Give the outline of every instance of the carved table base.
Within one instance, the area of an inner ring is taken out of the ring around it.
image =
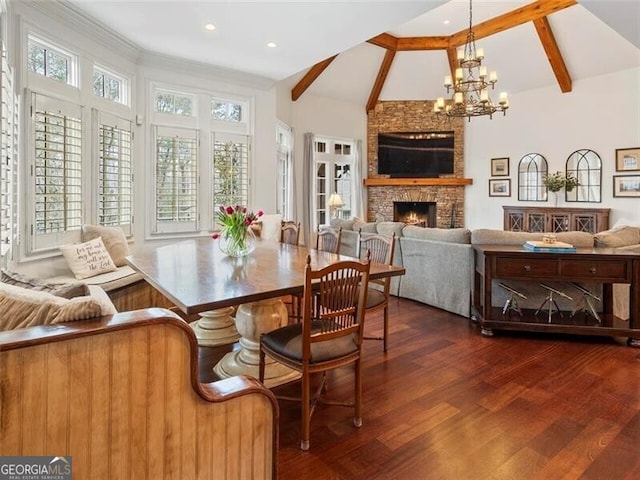
[[[194,331],[199,345],[204,346],[215,346],[235,343],[240,336],[235,326],[231,316],[234,310],[233,307],[227,307],[210,311],[200,313],[201,319],[190,323],[190,325]]]
[[[237,375],[247,375],[258,379],[259,373],[259,347],[260,335],[285,325],[288,321],[288,311],[279,297],[240,305],[236,313],[236,327],[241,337],[239,341],[240,348],[225,355],[215,366],[213,370],[221,378],[226,378]],[[299,378],[301,374],[271,360],[267,356],[265,368],[265,384],[268,388],[286,383]]]

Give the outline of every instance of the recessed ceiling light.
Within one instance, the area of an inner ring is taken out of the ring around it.
[[[268,42],[267,45],[267,47],[272,48],[276,48],[277,46],[278,45],[274,42]]]
[[[205,29],[211,31],[215,30],[215,25],[211,23],[209,23],[205,25]]]
[[[444,19],[443,24],[446,25],[450,24],[450,21],[449,20],[445,20]]]

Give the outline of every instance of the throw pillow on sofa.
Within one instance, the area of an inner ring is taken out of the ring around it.
[[[114,264],[118,267],[127,265],[125,259],[130,253],[126,237],[123,230],[119,227],[106,227],[86,224],[82,226],[82,241],[85,242],[99,238],[101,238]]]
[[[116,270],[116,266],[113,261],[101,238],[99,238],[80,244],[75,244],[59,247],[71,270],[77,279],[82,279],[89,278],[98,274],[110,272]]]
[[[53,295],[69,299],[82,296],[86,296],[90,294],[89,286],[82,282],[66,283],[47,283],[39,279],[2,269],[0,272],[0,281],[4,283],[36,291],[45,291]]]

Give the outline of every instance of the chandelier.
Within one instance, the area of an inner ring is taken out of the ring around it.
[[[495,112],[503,112],[504,116],[510,104],[506,92],[500,93],[498,105],[494,104],[489,95],[488,88],[494,89],[497,79],[497,72],[491,71],[487,76],[487,67],[481,64],[484,57],[484,52],[482,48],[476,48],[474,34],[472,28],[472,0],[469,0],[469,29],[464,47],[457,50],[457,62],[459,66],[455,70],[455,77],[452,81],[451,75],[445,76],[444,84],[448,94],[453,87],[452,103],[446,105],[443,97],[438,98],[434,104],[434,113],[439,114],[444,114],[449,117],[467,117],[470,121],[472,117],[487,115],[491,118]]]

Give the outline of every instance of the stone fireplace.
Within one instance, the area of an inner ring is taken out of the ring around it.
[[[393,206],[394,212],[393,217],[393,221],[424,227],[436,225],[437,213],[437,206],[436,202],[418,202],[394,201]]]
[[[407,220],[399,220],[409,223],[424,221],[427,227],[450,228],[464,226],[464,208],[465,186],[471,184],[471,179],[464,179],[464,120],[437,117],[433,112],[433,101],[379,101],[373,110],[368,113],[367,137],[367,170],[365,184],[367,191],[367,221],[391,221],[399,217],[395,203],[429,203],[426,214],[418,211]],[[440,178],[390,178],[386,175],[378,175],[378,132],[392,132],[427,132],[454,131],[454,174],[440,175]]]

